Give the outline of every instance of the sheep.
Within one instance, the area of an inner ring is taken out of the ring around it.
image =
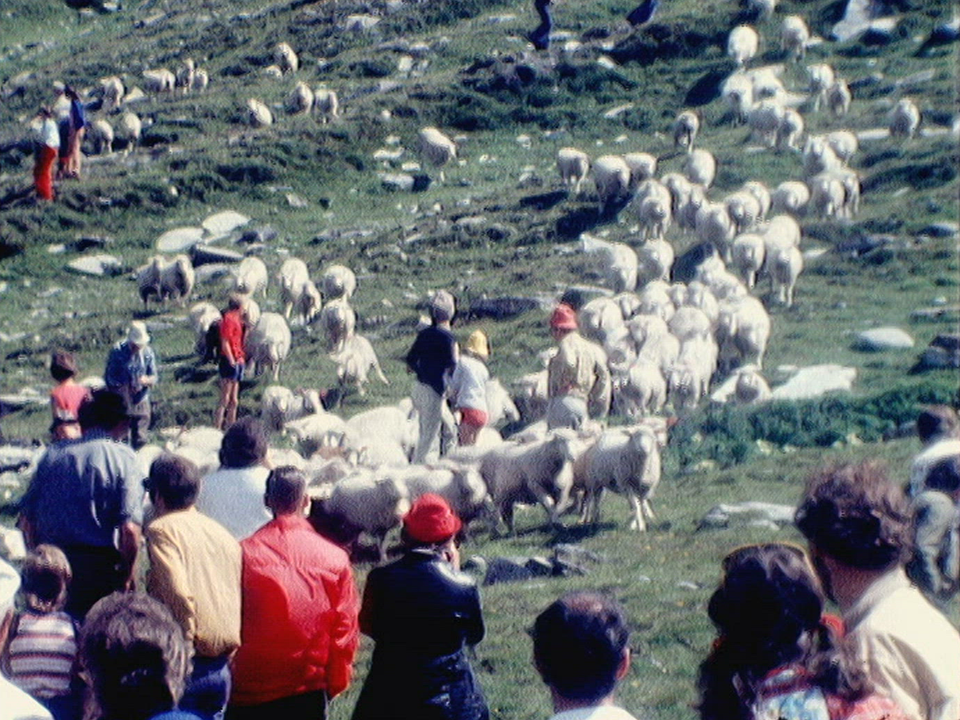
[[[154,256],[149,263],[138,270],[136,275],[139,295],[144,304],[145,312],[148,308],[148,302],[151,297],[162,303],[174,298],[180,305],[184,304],[192,291],[195,281],[195,273],[192,264],[187,256],[180,254],[168,261],[161,256]]]
[[[754,102],[759,102],[768,99],[784,103],[787,98],[787,92],[778,74],[779,70],[769,67],[765,67],[746,72],[752,85]]]
[[[365,396],[365,387],[368,377],[368,373],[372,370],[383,384],[389,385],[389,381],[383,373],[376,354],[369,340],[360,334],[351,334],[330,357],[337,365],[337,375],[339,384],[343,387],[353,385],[361,398]]]
[[[590,169],[590,160],[588,155],[581,150],[571,147],[564,147],[557,152],[557,168],[564,186],[572,189],[576,197],[580,195],[581,187]]]
[[[645,240],[662,238],[669,229],[672,223],[672,197],[669,190],[656,180],[646,180],[637,189],[636,193],[628,206],[630,211],[635,214],[639,222],[641,239]]]
[[[545,415],[548,400],[547,393],[547,370],[543,370],[533,373],[529,373],[518,378],[511,384],[513,400],[520,414],[521,419],[525,424],[541,418]]]
[[[573,481],[571,464],[573,457],[570,438],[564,433],[557,431],[545,439],[522,445],[507,443],[492,449],[485,454],[480,464],[480,471],[497,512],[506,525],[510,534],[514,532],[513,509],[514,503],[534,500],[539,501],[547,513],[552,525],[559,525],[559,517],[570,504],[570,493]]]
[[[198,356],[205,361],[210,360],[219,349],[209,347],[208,339],[211,328],[214,324],[218,324],[221,319],[221,313],[214,305],[208,302],[200,302],[191,307],[189,313],[189,321],[195,336],[195,351]]]
[[[207,88],[209,84],[209,74],[204,68],[197,68],[194,73],[193,82],[191,88],[195,92],[200,93],[204,92]]]
[[[841,79],[837,79],[828,89],[826,95],[827,107],[833,115],[839,117],[847,114],[852,102],[852,93],[847,83]]]
[[[797,150],[800,137],[804,133],[805,126],[803,118],[799,112],[792,108],[786,108],[779,126],[776,131],[775,142],[777,149],[782,150]]]
[[[177,70],[175,78],[175,86],[182,89],[184,94],[187,94],[193,87],[196,69],[196,63],[192,58],[188,58],[183,61],[182,66]]]
[[[613,429],[605,431],[584,453],[577,463],[576,484],[584,490],[584,503],[580,521],[595,523],[599,521],[599,506],[603,491],[608,488],[625,495],[633,511],[630,529],[639,532],[646,532],[647,520],[655,519],[650,500],[661,478],[661,460],[656,436],[652,429],[642,425],[626,429]]]
[[[313,89],[313,111],[316,115],[321,123],[325,124],[339,117],[340,109],[340,104],[338,96],[335,90],[327,88],[321,85]]]
[[[283,426],[283,432],[294,440],[300,452],[306,457],[310,457],[322,449],[339,448],[344,444],[347,427],[345,421],[335,414],[324,412],[317,412],[305,416],[301,418],[285,422]]]
[[[859,148],[858,140],[855,134],[848,130],[839,130],[827,134],[825,140],[841,163],[846,165]]]
[[[148,92],[161,93],[173,93],[176,85],[176,78],[173,72],[165,68],[153,70],[147,70],[142,73],[144,81],[144,87]]]
[[[324,298],[327,302],[337,299],[349,300],[356,290],[357,283],[355,274],[347,267],[340,265],[331,265],[322,273],[320,284]]]
[[[700,210],[707,201],[703,187],[699,185],[689,184],[690,189],[685,201],[675,214],[678,226],[684,230],[692,232],[696,227],[696,219]]]
[[[356,328],[356,314],[345,298],[341,297],[329,302],[324,306],[319,315],[317,321],[321,327],[327,341],[327,348],[333,353],[340,353],[344,348],[346,341],[353,336]]]
[[[749,126],[754,137],[769,148],[775,147],[777,134],[784,119],[784,108],[777,100],[765,99],[756,104],[748,113],[747,120]]]
[[[798,277],[803,268],[803,257],[799,249],[793,245],[777,247],[772,255],[767,259],[773,290],[779,302],[789,308],[793,306],[794,288]]]
[[[759,47],[759,35],[751,26],[741,25],[730,31],[727,44],[727,53],[734,61],[738,68],[742,68],[757,55]]]
[[[409,500],[413,502],[422,495],[429,493],[437,494],[445,499],[459,518],[466,524],[480,516],[483,512],[489,510],[489,497],[485,483],[477,468],[471,464],[461,465],[447,461],[444,467],[430,467],[419,465],[400,468],[396,467],[380,469],[378,475],[392,477],[405,487]]]
[[[245,257],[232,272],[234,289],[238,292],[253,297],[258,291],[265,296],[268,282],[268,274],[266,266],[263,261],[255,257]]]
[[[813,111],[819,111],[822,103],[827,97],[829,91],[836,81],[834,70],[830,65],[823,63],[807,66],[807,73],[809,80],[809,90],[813,103]]]
[[[617,412],[633,419],[661,412],[666,400],[666,382],[658,364],[645,359],[638,359],[631,364],[624,375],[615,377],[613,381],[613,405]]]
[[[655,176],[657,167],[657,158],[649,153],[640,152],[623,154],[623,159],[630,170],[630,179],[629,186],[631,190],[635,190],[640,183],[649,180]]]
[[[640,294],[640,313],[647,315],[654,315],[660,317],[664,322],[668,322],[676,310],[668,291],[669,287],[665,281],[659,280],[649,282]]]
[[[746,5],[747,12],[752,14],[759,20],[765,20],[771,17],[777,4],[777,0],[747,0]]]
[[[694,111],[686,110],[680,113],[675,120],[673,126],[673,135],[674,147],[682,147],[685,151],[689,152],[693,150],[695,140],[700,128],[700,119]]]
[[[284,41],[274,47],[273,58],[282,74],[295,73],[299,70],[299,59],[296,53],[290,45]]]
[[[598,297],[586,303],[580,310],[578,314],[578,321],[582,335],[603,345],[610,335],[624,325],[623,316],[617,303],[609,297]]]
[[[758,229],[758,233],[763,237],[768,255],[773,246],[784,246],[791,245],[799,247],[801,240],[801,230],[797,221],[791,215],[776,215]]]
[[[772,397],[772,393],[768,384],[755,366],[747,365],[738,369],[734,392],[734,398],[737,403],[743,405],[769,401]]]
[[[809,180],[810,192],[809,207],[816,217],[824,219],[839,217],[842,212],[846,195],[843,183],[838,174],[828,171],[823,171]]]
[[[909,139],[914,136],[919,126],[921,119],[921,115],[920,111],[914,102],[909,98],[903,98],[898,102],[889,115],[889,129],[891,137],[905,137]]]
[[[112,154],[115,135],[114,130],[110,123],[104,118],[98,118],[90,122],[87,136],[93,144],[95,154]]]
[[[662,239],[656,239],[645,242],[637,252],[639,272],[639,276],[645,284],[655,280],[660,280],[669,282],[675,258],[675,251],[670,243]]]
[[[699,309],[707,316],[711,323],[711,325],[715,325],[719,316],[719,305],[715,297],[709,288],[703,283],[697,280],[692,280],[686,287],[685,296],[680,305],[694,307]]]
[[[806,175],[811,176],[839,168],[841,163],[833,149],[824,136],[813,135],[808,137],[803,150],[803,162]]]
[[[296,258],[288,258],[281,266],[277,277],[280,288],[281,301],[284,308],[284,317],[289,320],[293,309],[297,308],[299,316],[303,324],[308,324],[319,311],[321,306],[321,296],[314,283],[310,280],[306,263]]]
[[[288,114],[301,114],[309,112],[312,108],[314,104],[314,94],[307,84],[301,81],[297,83],[285,100],[285,109]]]
[[[661,318],[653,316],[639,316],[632,320],[628,328],[631,337],[637,345],[638,349],[636,362],[645,360],[657,365],[664,374],[675,364],[680,351],[680,341],[666,329],[666,324]]]
[[[748,289],[753,289],[756,283],[757,275],[762,267],[765,259],[765,246],[763,237],[756,234],[748,233],[739,235],[733,240],[732,251],[732,262]]]
[[[687,178],[692,183],[702,185],[705,190],[711,186],[715,177],[717,165],[714,156],[708,151],[701,149],[694,149],[688,156],[685,162],[683,171]]]
[[[261,101],[257,99],[249,98],[246,105],[247,109],[246,120],[249,125],[254,128],[260,128],[269,126],[273,124],[273,115],[270,109]]]
[[[705,203],[697,213],[696,222],[696,233],[701,242],[712,244],[725,261],[730,261],[731,244],[736,234],[736,230],[725,205],[720,203]]]
[[[847,218],[851,218],[859,212],[859,207],[862,187],[859,174],[854,171],[847,168],[842,168],[834,172],[839,176],[844,188],[844,200],[841,210],[841,216]]]
[[[636,252],[626,244],[606,241],[583,232],[580,237],[582,250],[595,261],[606,280],[615,292],[631,291],[637,286],[638,272],[638,260]]]
[[[772,205],[774,212],[787,213],[795,217],[802,217],[810,198],[809,187],[801,181],[785,181],[778,186],[772,195]]]
[[[742,296],[734,298],[729,298],[722,303],[717,332],[717,337],[721,347],[721,351],[726,359],[725,365],[731,367],[738,359],[740,365],[752,363],[762,370],[762,362],[769,338],[771,327],[769,315],[759,300],[751,296]]]
[[[400,523],[410,506],[406,487],[395,478],[377,476],[374,471],[360,469],[335,483],[329,496],[322,504],[323,513],[331,516],[351,527],[355,535],[365,531],[377,540],[378,559],[383,560],[387,534]]]
[[[277,431],[283,430],[285,423],[302,418],[315,413],[323,413],[324,409],[319,394],[316,390],[300,389],[293,391],[283,386],[270,385],[263,392],[261,398],[260,414],[265,426],[271,430]]]
[[[810,38],[810,33],[806,23],[802,17],[795,15],[791,15],[784,18],[781,29],[781,49],[789,59],[796,61],[803,60]]]
[[[690,393],[688,403],[680,403],[680,407],[695,407],[708,392],[711,379],[717,369],[719,354],[719,347],[710,333],[701,333],[690,337],[681,342],[679,354],[672,369],[686,369],[690,374],[689,378],[685,380],[685,384],[692,381],[693,385],[687,388]],[[668,374],[668,381],[672,396],[676,398],[677,384],[677,373]]]
[[[701,264],[696,273],[696,279],[704,284],[711,292],[718,301],[728,298],[734,298],[748,294],[748,290],[740,279],[727,270],[722,260],[717,257],[715,262]]]
[[[247,357],[247,363],[255,369],[256,374],[260,374],[264,368],[269,368],[272,372],[273,382],[279,381],[280,366],[289,353],[291,346],[291,335],[289,327],[282,315],[270,312],[264,312],[257,323],[249,331],[245,340],[245,353]]]
[[[101,94],[103,102],[102,109],[106,112],[110,112],[119,108],[123,100],[125,94],[125,90],[123,82],[120,77],[115,76],[111,76],[100,80],[101,90]]]
[[[741,233],[751,228],[760,220],[761,206],[755,195],[745,190],[741,190],[730,194],[722,201],[725,207],[736,232]]]
[[[629,166],[621,156],[611,155],[602,155],[593,162],[593,175],[595,185],[602,212],[628,194],[631,174]]]
[[[754,102],[752,78],[743,73],[734,73],[725,80],[721,87],[721,95],[733,114],[733,123],[736,125],[746,121],[747,114]]]
[[[457,157],[457,148],[455,143],[438,129],[434,127],[425,127],[420,130],[418,135],[419,143],[419,151],[424,163],[439,169],[439,181],[444,183],[445,177],[442,168]]]
[[[679,221],[678,215],[680,210],[687,202],[693,186],[685,176],[679,173],[674,172],[662,175],[660,182],[670,192],[671,198],[671,211],[674,217]]]
[[[141,137],[143,124],[139,117],[134,112],[126,112],[120,117],[116,131],[116,138],[125,141],[124,154],[127,155],[138,145]]]
[[[709,337],[712,333],[712,322],[705,312],[696,307],[689,305],[681,305],[667,324],[669,331],[683,343],[694,338]]]
[[[361,457],[364,457],[364,448],[371,444],[394,444],[400,447],[408,457],[415,448],[419,431],[415,413],[410,402],[406,401],[393,405],[379,406],[356,414],[346,421],[346,441],[361,451]]]

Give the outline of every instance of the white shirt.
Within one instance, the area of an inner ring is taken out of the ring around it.
[[[260,465],[247,468],[222,468],[204,477],[202,483],[196,506],[199,511],[221,524],[238,541],[246,538],[272,519],[272,515],[263,502],[269,470]]]
[[[51,118],[46,118],[41,123],[39,130],[40,139],[43,144],[52,148],[59,149],[60,145],[60,136],[57,122]]]
[[[487,412],[486,391],[486,383],[489,379],[489,372],[484,362],[462,353],[457,363],[448,386],[448,395],[454,399],[455,407],[473,409]]]
[[[943,615],[930,604],[917,589],[910,584],[902,568],[898,567],[876,580],[844,615],[848,638],[855,648],[878,692],[888,695],[902,708],[907,717],[917,720],[957,720],[960,716],[960,634]]]
[[[561,712],[554,715],[550,720],[636,720],[632,715],[622,708],[612,705],[601,705],[570,710]]]

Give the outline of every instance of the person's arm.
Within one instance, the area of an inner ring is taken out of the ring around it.
[[[336,597],[331,599],[334,605],[334,615],[330,632],[329,657],[327,667],[327,695],[331,698],[343,692],[349,685],[352,678],[352,667],[359,640],[358,615],[358,599],[350,565],[346,565],[338,580]]]
[[[377,641],[376,626],[376,610],[377,581],[378,573],[374,570],[368,574],[362,598],[362,602],[359,614],[359,627],[362,633]]]
[[[135,571],[137,558],[142,535],[140,525],[130,520],[122,524],[119,529],[119,545],[118,549],[124,564],[124,570],[126,574],[125,585],[126,590],[134,590],[136,585]]]
[[[124,386],[127,384],[127,374],[125,370],[125,365],[121,357],[118,348],[114,348],[109,352],[104,373],[104,380],[108,389],[115,390]]]
[[[146,530],[147,547],[150,565],[147,575],[147,592],[167,606],[183,628],[188,641],[192,644],[196,629],[196,607],[187,577],[182,550],[167,533],[160,531],[151,523]]]
[[[576,383],[575,364],[569,350],[569,345],[561,341],[556,354],[550,361],[548,365],[548,397],[552,398],[565,395]]]
[[[595,366],[595,382],[590,394],[591,405],[596,405],[598,417],[606,417],[609,411],[612,391],[612,382],[610,373],[603,357],[597,356]]]
[[[232,350],[231,341],[233,334],[237,331],[231,319],[228,319],[226,323],[226,332],[224,332],[224,321],[221,320],[219,337],[220,343],[220,352],[222,357],[226,360],[229,365],[236,365],[236,360]]]
[[[145,349],[145,370],[144,375],[140,377],[140,384],[144,387],[150,387],[156,385],[158,378],[158,374],[156,356],[152,348],[149,347]]]
[[[479,590],[474,586],[471,601],[472,607],[467,619],[468,624],[465,639],[466,645],[475,645],[482,641],[485,634],[485,628],[482,615],[482,607],[480,599]]]

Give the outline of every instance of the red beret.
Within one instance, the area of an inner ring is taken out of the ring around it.
[[[443,498],[436,494],[428,493],[421,496],[414,502],[409,511],[403,518],[403,525],[406,532],[412,539],[420,542],[433,544],[445,542],[458,533],[462,526],[462,522]]]

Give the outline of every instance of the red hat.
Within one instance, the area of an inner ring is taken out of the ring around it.
[[[550,319],[550,326],[552,329],[573,330],[577,330],[578,326],[575,310],[567,304],[561,303],[555,309]]]
[[[406,532],[413,540],[431,544],[445,542],[458,533],[462,526],[462,522],[453,511],[445,499],[436,494],[428,493],[421,496],[414,502],[409,511],[403,518],[403,527]]]

